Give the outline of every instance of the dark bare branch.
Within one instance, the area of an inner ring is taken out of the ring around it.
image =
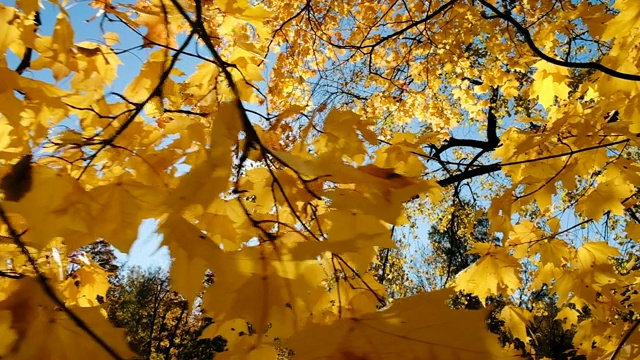
[[[495,6],[484,0],[479,0],[480,3],[491,10],[497,16],[514,26],[524,39],[529,48],[538,56],[544,60],[555,65],[570,68],[593,69],[614,77],[627,80],[640,81],[640,75],[624,73],[614,70],[596,62],[581,62],[565,61],[548,55],[538,48],[528,30],[510,15],[501,11]]]

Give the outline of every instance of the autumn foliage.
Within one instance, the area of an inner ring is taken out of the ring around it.
[[[573,350],[566,355],[594,359],[637,359],[640,355],[639,317],[640,161],[640,2],[633,0],[601,1],[503,0],[329,0],[313,1],[185,0],[93,1],[89,4],[63,1],[20,0],[0,5],[0,219],[2,224],[0,278],[0,356],[4,359],[132,359],[123,331],[107,321],[108,272],[88,256],[68,256],[99,239],[127,253],[143,219],[159,219],[158,232],[171,253],[171,287],[216,321],[201,336],[226,338],[228,351],[215,356],[220,359],[446,359],[538,358],[542,312],[572,336]],[[443,242],[428,243],[427,230],[437,219],[440,233],[466,240],[461,246],[472,255],[459,270],[441,257]],[[399,266],[413,272],[401,282],[423,282],[410,290],[391,287],[386,257],[377,253],[404,243]],[[489,317],[501,324],[502,342],[487,326]],[[420,246],[426,256],[412,257],[413,246]],[[542,307],[537,300],[543,292],[550,300]],[[473,210],[460,215],[461,203]]]

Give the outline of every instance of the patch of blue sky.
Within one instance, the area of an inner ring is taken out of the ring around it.
[[[140,267],[145,268],[160,267],[165,269],[169,268],[171,261],[170,252],[166,246],[161,246],[162,240],[162,236],[157,233],[158,223],[158,219],[144,219],[140,225],[137,239],[127,253],[123,253],[116,250],[117,262],[123,267]]]

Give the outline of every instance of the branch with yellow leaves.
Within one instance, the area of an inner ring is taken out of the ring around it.
[[[257,132],[248,116],[248,112],[240,99],[240,94],[229,68],[238,68],[233,64],[226,62],[217,51],[207,32],[202,19],[202,4],[197,1],[195,5],[195,20],[191,18],[187,12],[177,0],[170,0],[191,27],[192,31],[198,35],[212,55],[215,61],[221,70],[234,96],[234,103],[241,117],[242,128],[245,133],[245,142],[239,160],[235,188],[236,193],[244,192],[237,188],[243,166],[248,159],[250,151],[254,150],[259,151],[264,160],[268,170],[273,179],[273,183],[283,195],[295,218],[300,224],[316,241],[320,241],[320,237],[313,233],[296,211],[279,180],[273,171],[269,158],[274,160],[293,171],[302,183],[306,190],[315,197],[318,197],[308,186],[309,180],[305,180],[297,170],[293,168],[261,142]],[[379,295],[346,260],[336,254],[332,254],[332,259],[336,259],[362,281],[366,289],[373,294],[382,305],[386,304],[386,300]],[[243,202],[239,201],[248,220],[265,236],[267,241],[276,239],[276,236],[260,226],[260,221],[253,218]]]
[[[580,153],[602,148],[628,143],[629,139],[621,140],[597,145],[574,150],[557,154],[524,160],[510,162],[487,164],[489,165],[480,165],[440,180],[438,180],[438,184],[442,186],[452,185],[464,180],[498,171],[507,166],[521,165],[522,164],[562,157],[567,156],[571,156]]]
[[[84,332],[113,358],[117,360],[124,360],[121,356],[89,327],[81,318],[68,308],[65,304],[56,294],[54,290],[49,283],[47,278],[39,269],[37,263],[22,240],[22,236],[13,225],[10,220],[2,205],[0,203],[0,218],[6,225],[10,236],[14,243],[26,258],[29,264],[33,269],[36,278],[42,290],[53,302],[59,309],[65,313],[74,324]]]
[[[638,326],[640,326],[640,319],[639,319],[634,322],[632,326],[626,333],[616,348],[611,357],[611,360],[615,360],[622,349],[622,348],[626,343],[633,333],[637,330]]]
[[[555,65],[569,68],[592,69],[597,70],[610,76],[622,79],[636,81],[640,81],[640,75],[624,73],[620,72],[605,66],[597,62],[578,62],[562,60],[546,54],[536,45],[530,32],[521,24],[509,14],[501,11],[495,6],[485,0],[478,0],[482,5],[488,8],[498,17],[506,21],[515,27],[516,31],[523,37],[525,42],[531,50],[542,59]]]
[[[248,115],[249,110],[244,105],[240,99],[240,93],[229,69],[238,69],[235,65],[224,60],[218,52],[209,35],[205,27],[202,16],[202,5],[199,1],[195,3],[195,20],[191,17],[180,3],[176,0],[171,0],[173,5],[188,23],[192,30],[203,42],[213,57],[214,62],[220,68],[229,87],[234,96],[234,103],[240,115],[242,124],[242,129],[245,135],[244,144],[239,158],[234,192],[238,194],[244,192],[238,188],[238,183],[240,179],[240,174],[247,160],[251,151],[259,151],[263,158],[273,178],[275,184],[283,194],[296,219],[301,225],[314,239],[319,240],[319,237],[311,231],[310,227],[305,224],[294,209],[277,177],[273,174],[272,169],[267,158],[271,157],[279,163],[292,170],[301,181],[306,190],[313,194],[303,177],[276,154],[268,148],[262,144],[257,132]],[[260,221],[253,218],[243,202],[239,199],[240,204],[246,216],[253,226],[260,230],[267,240],[271,240],[276,239],[274,235],[260,226]]]
[[[194,34],[192,31],[187,37],[179,49],[173,54],[169,63],[161,74],[157,84],[147,97],[140,103],[136,103],[132,112],[118,129],[108,138],[100,141],[100,146],[88,159],[82,172],[78,175],[78,179],[83,175],[101,151],[112,145],[117,138],[128,128],[142,111],[145,105],[152,99],[159,94],[165,82],[168,78],[171,72],[175,66],[180,56],[188,46],[193,38]]]

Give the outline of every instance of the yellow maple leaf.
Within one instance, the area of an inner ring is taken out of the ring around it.
[[[287,245],[278,241],[274,241],[232,252],[226,253],[223,259],[218,261],[214,270],[216,277],[213,286],[204,294],[203,307],[221,321],[239,318],[249,321],[259,334],[264,334],[267,330],[271,337],[288,337],[310,318],[318,294],[310,294],[309,290],[317,287],[326,276],[316,260],[295,261],[288,253]]]
[[[215,3],[222,11],[231,16],[249,22],[255,29],[259,37],[263,38],[267,38],[271,35],[271,31],[269,27],[265,26],[264,22],[274,14],[261,4],[255,5],[246,0],[236,1],[238,0],[219,0]]]
[[[377,311],[384,301],[388,300],[386,287],[381,284],[369,273],[359,276],[352,274],[342,279],[338,280],[328,289],[323,286],[312,290],[315,302],[311,314],[311,322],[322,324],[329,324],[339,319],[346,318],[356,318],[365,314]]]
[[[352,260],[356,268],[365,270],[375,254],[374,247],[395,248],[395,244],[392,239],[390,227],[373,216],[338,210],[330,212],[319,220],[326,223],[323,228],[326,235],[326,241],[308,241],[300,243],[292,250],[292,254],[295,258],[306,259],[312,259],[323,252],[327,251],[341,254]]]
[[[195,225],[178,215],[174,213],[165,216],[159,227],[159,232],[163,234],[163,244],[168,246],[172,259],[170,280],[174,289],[181,294],[191,303],[203,289],[203,282],[206,271],[221,267],[222,251],[212,240]]]
[[[447,299],[454,293],[450,290],[440,290],[397,300],[389,308],[382,311],[365,314],[354,318],[340,320],[330,325],[310,324],[290,339],[286,344],[300,357],[306,359],[396,359],[406,359],[427,358],[437,360],[444,359],[497,359],[508,358],[498,344],[497,340],[486,330],[485,321],[487,310],[470,312],[453,310],[446,305]]]
[[[616,248],[608,244],[607,242],[600,241],[598,242],[589,242],[582,245],[577,251],[576,258],[577,256],[577,264],[579,269],[590,269],[593,265],[608,264],[611,257],[616,257],[620,255],[620,251]]]
[[[384,168],[371,164],[355,167],[346,164],[332,156],[324,155],[317,158],[307,155],[294,154],[278,151],[274,151],[278,158],[306,178],[322,178],[335,183],[349,185],[353,190],[342,189],[328,190],[327,194],[331,201],[332,207],[350,209],[375,216],[384,221],[391,224],[397,224],[402,221],[401,213],[405,202],[424,194],[433,202],[439,202],[442,198],[442,189],[435,180],[423,180],[413,177],[404,176],[396,173],[392,169]]]
[[[533,314],[526,309],[507,304],[501,311],[499,317],[504,321],[507,328],[511,333],[515,337],[526,343],[528,342],[527,326],[533,319]]]
[[[110,285],[108,278],[109,274],[105,271],[95,262],[91,261],[90,263],[82,266],[77,270],[66,280],[59,285],[61,292],[66,296],[68,305],[77,305],[81,307],[85,307],[98,306],[106,299],[106,295]]]
[[[219,335],[223,337],[227,342],[227,346],[232,350],[239,341],[250,333],[247,321],[243,319],[233,319],[222,322],[218,321],[206,328],[201,337],[204,338],[213,338]]]
[[[574,326],[578,324],[578,315],[579,315],[577,311],[569,307],[563,307],[558,313],[554,319],[555,320],[560,320],[563,328],[565,331],[570,330]]]
[[[632,221],[630,221],[626,224],[625,231],[627,235],[627,236],[637,242],[640,242],[640,224],[638,224]]]
[[[478,296],[483,305],[487,296],[504,294],[509,295],[521,286],[521,281],[519,273],[521,266],[517,259],[508,254],[508,249],[500,247],[493,249],[490,253],[486,254],[468,268],[459,274],[455,280],[455,289],[473,293]]]
[[[542,263],[538,268],[535,275],[532,285],[532,289],[540,289],[544,286],[553,283],[554,279],[558,279],[563,276],[563,268],[557,267],[551,263]]]
[[[36,279],[32,278],[19,279],[20,287],[6,299],[0,302],[0,311],[11,311],[11,329],[17,333],[18,337],[8,353],[8,358],[17,360],[40,359],[57,359],[62,360],[85,359],[87,354],[91,354],[92,359],[102,360],[113,359],[113,356],[73,322],[64,311],[60,310],[47,294],[43,292],[41,286]],[[98,336],[117,354],[122,357],[130,357],[134,354],[129,350],[123,329],[116,329],[103,316],[97,307],[91,308],[71,308],[73,312]]]
[[[142,67],[137,77],[129,83],[122,94],[133,101],[141,101],[148,97],[157,84],[157,80],[162,73],[166,69],[168,56],[164,50],[158,50],[149,55],[146,63]]]
[[[620,11],[615,17],[607,22],[602,38],[604,40],[610,40],[615,37],[623,36],[633,30],[640,25],[640,3],[633,0],[616,0],[614,7]]]
[[[540,261],[542,265],[551,264],[559,268],[570,261],[571,254],[568,245],[565,241],[554,239],[537,241],[532,247],[532,250],[540,254]]]
[[[245,336],[241,336],[237,342],[237,344],[228,351],[222,353],[216,354],[216,359],[229,360],[255,360],[278,359],[278,352],[270,343],[260,342],[253,337]]]
[[[2,310],[0,313],[0,356],[5,357],[11,350],[12,346],[18,337],[18,335],[15,330],[11,328],[12,318],[12,312],[8,310]]]
[[[46,245],[53,239],[57,237],[64,237],[65,244],[73,249],[88,244],[94,240],[91,228],[93,224],[91,217],[95,208],[95,205],[88,194],[77,181],[64,172],[40,166],[34,165],[32,172],[32,185],[28,193],[17,202],[11,202],[4,204],[6,211],[20,214],[27,221],[29,229],[28,239],[31,245],[42,247]]]
[[[252,226],[248,218],[244,212],[240,203],[237,199],[223,199],[219,198],[214,200],[200,218],[199,224],[202,230],[206,231],[213,241],[220,246],[226,251],[232,251],[239,250],[245,242],[260,234],[259,230]]]
[[[325,152],[342,157],[344,156],[358,164],[362,164],[367,154],[366,148],[357,131],[363,121],[360,116],[350,111],[342,111],[334,109],[330,111],[324,121],[325,133],[316,139],[313,144],[316,152],[320,154]]]
[[[15,43],[19,43],[19,38],[22,32],[16,26],[12,26],[11,22],[17,14],[17,9],[12,7],[4,6],[0,10],[0,34],[2,34],[2,37],[0,37],[0,51],[4,54],[11,45],[15,45]],[[18,76],[14,72],[5,67],[1,67],[7,70],[7,72],[13,72],[16,77]],[[4,89],[2,85],[0,85],[0,89]]]
[[[230,164],[219,164],[214,160],[207,159],[194,166],[191,171],[182,177],[179,185],[168,197],[166,201],[166,206],[175,211],[179,211],[192,204],[199,204],[206,207],[217,198],[228,188],[231,171]]]
[[[566,68],[554,65],[544,60],[542,60],[534,65],[537,69],[535,75],[533,76],[534,82],[531,87],[530,94],[531,97],[537,96],[539,103],[548,109],[553,105],[556,97],[560,99],[567,100],[570,89],[566,83],[569,74]]]
[[[609,211],[612,215],[623,215],[625,207],[621,202],[631,196],[635,191],[634,186],[620,177],[609,176],[611,172],[606,171],[602,175],[598,177],[598,183],[596,187],[591,189],[588,193],[579,199],[576,209],[586,217],[591,218],[596,221],[599,221],[605,213]]]
[[[104,239],[121,251],[126,252],[137,237],[140,224],[143,219],[156,217],[162,214],[162,200],[165,194],[160,188],[149,186],[126,177],[120,177],[113,183],[93,188],[89,193],[96,205],[96,218],[108,218],[110,221],[96,221],[93,228],[94,234],[99,237]]]
[[[57,141],[61,147],[62,146],[74,145],[78,146],[82,144],[84,140],[81,133],[78,132],[71,129],[67,129],[58,136]]]

